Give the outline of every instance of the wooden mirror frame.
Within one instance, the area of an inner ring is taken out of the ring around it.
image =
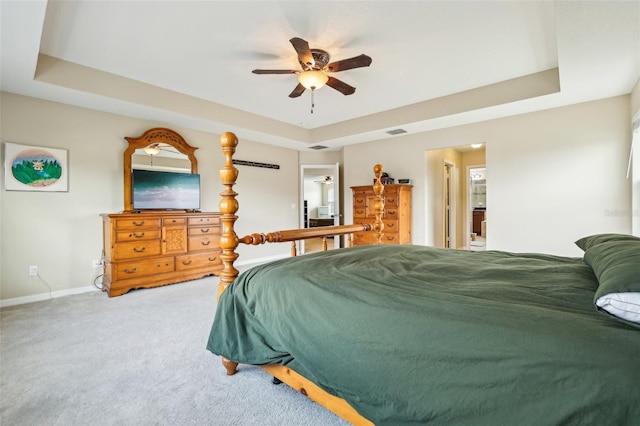
[[[191,165],[191,174],[197,173],[197,160],[194,153],[197,148],[188,144],[183,137],[176,132],[166,128],[153,128],[148,130],[138,137],[125,137],[129,144],[124,153],[124,211],[133,211],[132,186],[132,157],[136,149],[141,149],[153,143],[163,143],[172,146],[181,153],[186,155],[190,161]]]

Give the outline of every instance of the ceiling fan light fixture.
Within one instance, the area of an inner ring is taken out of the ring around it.
[[[329,78],[324,72],[315,70],[311,70],[298,73],[298,79],[299,83],[307,89],[312,91],[320,88],[326,84]]]
[[[157,155],[160,151],[159,147],[156,145],[150,145],[143,148],[144,152],[148,154],[149,155]]]

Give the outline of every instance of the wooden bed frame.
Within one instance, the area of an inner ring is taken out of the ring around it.
[[[280,242],[292,242],[291,256],[297,256],[296,241],[319,237],[323,237],[323,250],[327,250],[326,237],[341,235],[347,235],[347,247],[351,246],[353,232],[373,231],[377,242],[381,243],[384,226],[382,222],[384,207],[383,193],[384,187],[380,180],[383,168],[379,163],[373,169],[376,179],[373,188],[376,198],[373,204],[375,222],[371,224],[344,225],[279,231],[267,233],[255,233],[239,238],[234,230],[234,224],[238,218],[235,214],[238,210],[237,193],[232,189],[238,177],[238,170],[233,164],[232,158],[238,144],[238,140],[235,134],[228,132],[221,135],[220,142],[225,158],[225,164],[220,170],[220,177],[225,190],[220,194],[222,198],[219,204],[222,226],[220,245],[222,250],[221,259],[223,264],[218,291],[218,298],[240,273],[234,266],[234,261],[239,257],[235,251],[239,243],[255,245]],[[330,394],[292,369],[282,365],[264,365],[259,366],[278,380],[285,383],[354,425],[373,425],[373,423],[359,414],[354,408],[343,399]],[[237,372],[238,363],[222,357],[222,362],[229,376]]]

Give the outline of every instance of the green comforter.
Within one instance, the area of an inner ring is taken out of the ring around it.
[[[286,259],[253,268],[242,274],[221,296],[207,347],[213,353],[247,364],[285,363],[332,394],[345,398],[355,409],[378,425],[430,424],[451,425],[457,424],[482,425],[640,424],[640,331],[597,311],[592,302],[598,283],[590,267],[579,258],[500,252],[468,252],[417,246],[378,245],[337,250]]]

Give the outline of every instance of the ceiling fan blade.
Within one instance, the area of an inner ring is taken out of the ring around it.
[[[305,91],[305,87],[301,84],[298,84],[294,89],[289,95],[290,99],[291,98],[299,97]]]
[[[291,74],[296,73],[299,71],[291,70],[270,70],[256,69],[252,71],[252,73],[257,74]]]
[[[314,67],[315,61],[311,52],[308,42],[298,37],[293,37],[290,41],[296,51],[301,62],[305,64],[309,69]]]
[[[325,71],[330,72],[336,72],[362,67],[369,67],[372,61],[372,58],[364,54],[358,56],[330,63],[325,67]]]
[[[326,84],[327,85],[331,87],[345,95],[350,95],[354,93],[356,89],[355,88],[355,87],[349,85],[333,77],[329,76],[329,78]]]

